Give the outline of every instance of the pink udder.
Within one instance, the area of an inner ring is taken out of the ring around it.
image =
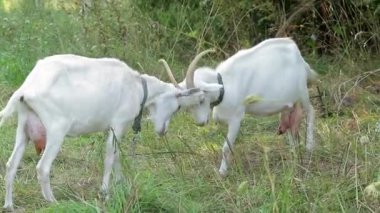
[[[286,110],[282,112],[281,113],[280,123],[278,129],[278,134],[282,134],[286,132],[286,131],[290,131],[293,136],[297,135],[299,130],[299,127],[303,113],[300,104],[296,103],[290,110]]]
[[[30,113],[28,116],[25,128],[27,136],[28,136],[30,140],[34,143],[36,152],[39,156],[42,153],[46,146],[46,130],[40,119],[34,113]]]

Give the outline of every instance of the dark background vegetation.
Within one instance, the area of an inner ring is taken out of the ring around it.
[[[166,58],[176,68],[183,68],[197,52],[209,48],[218,48],[217,60],[223,60],[240,49],[250,47],[267,38],[287,36],[294,38],[303,53],[310,56],[332,56],[368,58],[378,56],[380,51],[380,0],[359,0],[355,1],[337,0],[316,0],[312,1],[290,0],[273,1],[249,0],[203,0],[199,1],[141,0],[119,0],[97,1],[93,0],[41,1],[3,0],[1,14],[2,18],[0,36],[2,46],[0,65],[10,59],[27,62],[16,70],[26,74],[37,59],[56,53],[74,53],[97,57],[104,56],[121,58],[137,69],[143,69],[147,72],[156,72],[157,68],[151,59]],[[26,76],[19,76],[18,83]],[[17,57],[22,53],[28,57]],[[182,77],[182,73],[177,73]]]

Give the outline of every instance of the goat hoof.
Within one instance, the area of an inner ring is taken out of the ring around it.
[[[45,200],[51,203],[56,203],[57,201],[54,197],[52,198],[48,198]]]
[[[46,197],[44,193],[43,195],[45,200],[52,203],[54,202],[58,202],[57,201],[53,195],[47,196]]]
[[[224,178],[225,177],[227,176],[227,170],[224,169],[220,169],[219,172],[220,176]]]
[[[311,154],[312,153],[314,149],[313,148],[315,147],[308,145],[306,145],[306,148],[307,152]]]
[[[116,174],[114,179],[115,179],[116,184],[124,184],[126,182],[126,178],[121,174]]]
[[[13,212],[14,210],[14,208],[12,204],[5,204],[3,207],[4,210],[6,211]]]
[[[100,200],[107,201],[109,199],[109,195],[107,191],[103,190],[101,190],[98,194],[98,196]]]

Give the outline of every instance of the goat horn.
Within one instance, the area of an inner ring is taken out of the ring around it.
[[[176,88],[180,88],[180,87],[175,79],[173,74],[168,64],[164,59],[160,59],[159,62],[161,62],[164,66],[167,73],[170,81],[173,83]]]
[[[196,66],[199,60],[205,55],[211,52],[215,52],[215,49],[208,49],[198,54],[193,60],[190,64],[186,73],[186,82],[187,88],[193,88],[195,87],[194,82],[194,74]]]

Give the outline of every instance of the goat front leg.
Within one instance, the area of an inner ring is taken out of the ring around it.
[[[65,134],[63,133],[62,129],[55,128],[54,130],[50,129],[47,130],[47,138],[46,136],[47,141],[46,148],[43,153],[41,158],[38,163],[36,167],[38,180],[40,184],[43,196],[47,201],[51,202],[55,202],[56,200],[53,194],[50,183],[50,172],[52,164],[58,153],[63,142]]]
[[[104,171],[101,189],[101,193],[104,198],[107,199],[108,197],[108,193],[109,185],[112,169],[113,167],[115,170],[115,175],[117,179],[121,179],[122,176],[121,171],[121,166],[119,160],[119,151],[118,144],[117,144],[121,138],[123,134],[123,130],[119,128],[115,128],[114,130],[110,130],[109,133],[106,144],[106,154],[104,162]]]
[[[6,174],[5,181],[6,189],[4,209],[13,210],[13,184],[17,169],[24,153],[27,141],[27,139],[25,131],[24,132],[25,120],[21,115],[19,115],[17,131],[16,135],[16,139],[13,151],[6,165]]]
[[[226,176],[227,174],[228,161],[229,161],[231,150],[232,152],[233,145],[239,132],[241,119],[234,119],[228,122],[228,133],[223,146],[222,151],[222,159],[220,167],[219,172],[221,176]]]

